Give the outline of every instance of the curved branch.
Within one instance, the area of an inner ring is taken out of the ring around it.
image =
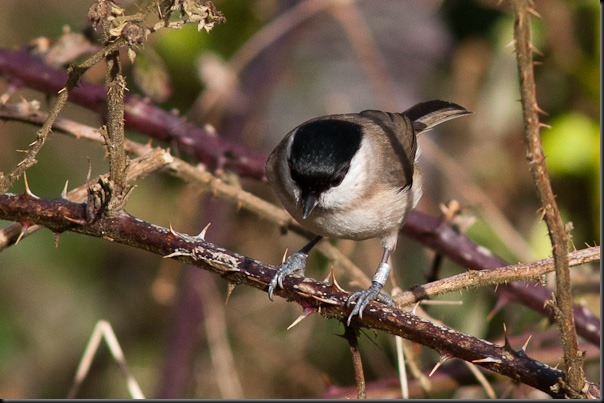
[[[505,261],[471,240],[464,234],[456,231],[444,220],[413,210],[402,230],[403,233],[446,256],[456,263],[471,270],[480,270],[500,268],[509,264]],[[191,165],[162,151],[163,158],[157,159],[170,166],[170,173],[208,189],[216,196],[232,202],[245,209],[284,228],[303,236],[313,237],[298,224],[283,210],[233,185],[227,184],[206,170]],[[544,304],[551,296],[551,291],[542,285],[520,281],[516,281],[505,285],[500,285],[497,289],[501,299],[519,302],[553,320],[555,313],[549,305]],[[574,305],[575,320],[579,334],[595,345],[600,345],[600,320],[588,310],[579,305]],[[0,107],[0,119],[17,120],[41,125],[48,116],[25,103],[19,104],[7,104]],[[336,248],[327,242],[322,242],[318,245],[319,251],[336,264],[341,266],[361,284],[369,279],[351,262]],[[102,140],[96,129],[62,118],[57,118],[53,129],[71,134],[78,138],[83,137],[98,141]],[[14,243],[23,236],[21,225],[15,223],[0,232],[0,249]],[[152,148],[127,140],[125,144],[128,152],[141,156],[150,152]],[[78,202],[86,200],[86,185],[69,192],[69,199]],[[148,169],[138,170],[128,169],[129,180],[134,180],[138,174],[147,174]],[[30,226],[28,233],[38,226]],[[425,296],[423,291],[420,296]]]
[[[64,199],[39,199],[26,193],[21,195],[7,194],[0,195],[0,216],[16,221],[27,221],[42,225],[56,232],[71,231],[125,244],[191,264],[219,275],[231,284],[244,284],[264,291],[274,274],[274,267],[216,246],[205,241],[201,236],[190,236],[148,223],[124,213],[114,215],[91,218],[86,204],[73,203]],[[433,349],[446,356],[459,358],[499,373],[543,391],[554,397],[563,397],[562,390],[555,389],[562,372],[528,357],[522,350],[516,351],[507,342],[501,347],[447,327],[434,324],[409,313],[377,303],[373,301],[364,312],[362,319],[356,318],[354,324],[380,330],[409,339]],[[319,312],[324,316],[346,321],[348,313],[345,303],[349,294],[334,284],[328,284],[307,278],[287,277],[284,282],[286,288],[275,291],[278,295],[298,303],[308,312]],[[590,393],[596,397],[600,394],[598,385],[590,384]]]

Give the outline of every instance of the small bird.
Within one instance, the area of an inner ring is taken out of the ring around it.
[[[366,110],[359,113],[322,116],[306,121],[289,132],[276,147],[267,160],[265,172],[270,184],[284,207],[301,225],[316,235],[310,242],[279,266],[268,287],[268,293],[271,300],[276,287],[283,288],[283,278],[290,274],[303,275],[309,251],[324,237],[360,240],[379,238],[384,249],[383,255],[368,289],[353,293],[347,301],[347,306],[355,305],[348,317],[348,324],[355,315],[362,317],[363,309],[374,299],[393,306],[393,298],[381,293],[390,271],[388,260],[397,245],[398,233],[410,212],[417,205],[422,193],[421,175],[416,166],[419,151],[416,136],[441,123],[471,113],[459,105],[441,100],[433,100],[418,104],[401,113],[392,113],[375,110]]]

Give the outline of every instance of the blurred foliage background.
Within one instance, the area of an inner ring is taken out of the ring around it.
[[[473,239],[511,262],[536,260],[550,255],[550,245],[526,161],[515,57],[512,46],[513,20],[507,1],[485,0],[379,0],[298,2],[270,0],[214,1],[228,21],[205,34],[192,25],[151,35],[134,66],[126,65],[129,92],[151,95],[163,108],[177,110],[192,122],[214,125],[219,135],[268,153],[291,128],[314,116],[374,109],[401,111],[420,101],[437,98],[459,103],[475,113],[423,135],[420,168],[425,172],[424,196],[417,209],[438,216],[440,203],[458,199],[466,216],[476,220],[467,233]],[[321,398],[330,385],[354,386],[354,375],[341,323],[314,315],[290,330],[285,329],[301,312],[299,307],[278,298],[272,304],[264,293],[243,287],[236,288],[225,306],[226,283],[200,270],[104,240],[65,233],[58,238],[43,229],[0,253],[0,396],[7,398],[65,398],[91,330],[99,319],[107,319],[114,328],[133,373],[147,397],[222,398]],[[543,141],[553,185],[564,219],[573,223],[573,242],[577,248],[600,243],[600,5],[593,1],[536,0],[536,9],[543,18],[533,18],[534,44],[540,51],[536,73],[540,107],[546,111]],[[282,235],[277,227],[163,173],[139,180],[126,209],[141,219],[196,235],[209,221],[208,241],[276,265],[285,249],[297,250],[305,241],[294,234]],[[555,327],[527,308],[513,303],[486,320],[497,300],[492,287],[439,298],[463,301],[463,306],[427,306],[426,311],[449,326],[501,344],[504,324],[512,337],[555,333]],[[4,0],[0,7],[0,47],[20,47],[42,37],[57,41],[67,27],[74,32],[85,30],[91,0],[47,1]],[[93,176],[108,171],[103,146],[53,133],[27,178],[34,193],[47,197],[58,197],[67,179],[72,188],[84,182],[90,161]],[[126,381],[105,347],[101,348],[79,397],[127,398]],[[389,336],[367,332],[360,339],[367,381],[397,376],[394,340]],[[393,259],[398,285],[405,289],[424,281],[434,253],[404,237]],[[5,122],[0,127],[0,170],[8,171],[21,159],[20,152],[35,136],[35,127]],[[599,315],[599,267],[595,265],[573,269],[576,298]],[[370,276],[382,253],[378,241],[335,241]],[[492,375],[499,397],[544,397]],[[435,397],[464,398],[485,396],[478,386],[438,388]],[[98,127],[101,123],[99,116],[71,104],[62,115]],[[306,274],[320,279],[327,275],[330,263],[314,252]],[[420,369],[429,371],[438,359],[437,353],[414,345]],[[276,198],[264,183],[241,179],[242,187],[276,203]],[[587,379],[599,382],[599,358],[587,356]],[[10,101],[39,99],[47,107],[46,97],[23,88]],[[86,79],[101,83],[104,75],[101,64],[87,73]],[[445,261],[441,277],[463,272],[464,268]],[[545,361],[552,366],[561,362],[562,352]],[[340,282],[346,289],[354,289],[343,274]],[[119,2],[134,11],[137,2]],[[128,133],[130,138],[146,141],[139,133]],[[22,180],[11,192],[24,191]],[[8,84],[0,79],[0,91]]]

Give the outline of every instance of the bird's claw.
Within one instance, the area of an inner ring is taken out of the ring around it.
[[[270,300],[273,301],[273,294],[275,289],[279,288],[283,289],[283,279],[288,275],[297,271],[299,275],[303,275],[304,273],[307,255],[301,252],[297,252],[288,257],[285,262],[277,267],[276,273],[273,277],[269,283],[268,288],[268,295]]]
[[[348,308],[353,302],[355,305],[347,319],[347,325],[349,326],[352,319],[356,314],[360,318],[362,318],[362,313],[365,308],[372,300],[376,300],[390,306],[395,306],[394,300],[389,296],[380,292],[382,288],[382,284],[373,281],[370,287],[366,290],[353,293],[347,300],[346,305]]]

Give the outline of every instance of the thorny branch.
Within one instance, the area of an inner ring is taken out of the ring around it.
[[[157,169],[163,167],[171,167],[171,171],[179,175],[183,175],[188,180],[200,180],[194,174],[195,168],[191,167],[188,169],[186,168],[187,164],[172,157],[164,151],[158,149],[151,153],[148,152],[151,147],[139,145],[130,141],[126,141],[126,146],[129,152],[137,154],[143,154],[148,156],[145,161],[133,160],[132,167],[133,169],[129,169],[129,175],[134,168],[135,167],[151,165],[152,169]],[[94,131],[82,125],[75,127],[73,126],[74,122],[70,122],[63,119],[58,119],[57,124],[61,130],[70,130],[80,136],[94,136]],[[432,241],[446,239],[451,239],[450,234],[435,237],[433,232],[428,230],[426,224],[431,221],[423,221],[423,225],[416,225],[420,233],[427,239],[431,239]],[[213,183],[215,191],[229,193],[234,191],[225,189],[229,187],[227,184],[220,185],[223,187],[216,187],[221,181],[216,177],[205,179],[209,183]],[[37,118],[43,120],[44,114],[40,112],[30,111],[26,113],[21,109],[20,115],[23,116],[37,116]],[[116,236],[109,232],[104,228],[101,232],[111,239],[117,240]],[[66,214],[70,223],[78,222],[77,218],[70,214]],[[186,249],[179,248],[173,250],[177,251],[177,254],[187,254]],[[443,223],[438,223],[432,230],[438,229],[443,230]],[[448,346],[442,346],[437,350],[444,352],[448,351]],[[142,173],[148,173],[150,169],[139,169],[138,171]],[[121,237],[128,240],[133,236],[125,234]],[[31,217],[27,219],[23,218],[18,222],[28,222]],[[301,302],[302,306],[313,306],[306,302]],[[21,108],[27,110],[27,105],[21,105]],[[307,292],[309,288],[304,286],[301,288]],[[7,110],[9,105],[6,105],[2,110]],[[36,211],[35,207],[29,211]],[[325,299],[324,294],[319,297]],[[245,198],[240,198],[237,200],[245,200]],[[134,176],[127,179],[133,180]],[[86,187],[84,185],[84,196]],[[150,158],[153,154],[156,157]],[[3,212],[1,216],[6,216]],[[477,255],[479,257],[485,255]],[[206,172],[207,175],[211,175]],[[42,210],[46,211],[46,208]],[[305,284],[307,281],[303,281]],[[431,233],[434,235],[429,235]]]
[[[507,268],[508,273],[516,273],[518,278],[501,276],[499,269],[509,264],[475,243],[462,233],[456,231],[446,222],[414,210],[403,228],[403,233],[442,253],[463,267],[482,271],[475,275],[471,272],[419,286],[400,294],[395,298],[401,306],[445,292],[463,290],[473,284],[479,287],[479,278],[487,284],[492,281],[498,284],[521,278],[529,279],[537,277],[553,267],[550,259],[525,265],[512,265]],[[187,182],[196,183],[220,199],[229,201],[250,212],[281,227],[307,237],[311,236],[282,209],[232,184],[227,183],[208,171],[202,165],[193,166],[163,150],[154,150],[149,146],[126,139],[124,145],[128,152],[139,157],[157,154],[158,158],[148,158],[129,167],[128,184],[154,169],[166,168],[167,172],[180,178]],[[550,297],[549,291],[542,285],[518,281],[497,287],[501,298],[508,298],[526,305],[544,315],[554,318],[551,310],[542,303]],[[0,107],[0,119],[14,120],[41,125],[48,115],[38,110],[35,103],[22,102],[18,104],[7,104]],[[334,246],[327,242],[322,242],[317,245],[320,252],[333,262],[336,268],[340,267],[357,282],[362,285],[369,282],[368,277]],[[577,305],[575,309],[579,333],[595,345],[600,345],[600,321],[587,310]],[[64,118],[57,118],[53,130],[70,134],[77,138],[85,138],[96,142],[103,141],[97,130]],[[34,225],[24,228],[16,222],[0,232],[0,250],[42,227]],[[573,265],[599,259],[599,251],[596,247],[573,253]],[[70,201],[81,202],[86,201],[88,183],[65,194]],[[107,180],[102,177],[89,183]],[[489,280],[490,276],[499,280]],[[524,269],[517,271],[518,266]]]
[[[417,376],[409,380],[409,396],[432,396],[426,390],[422,378],[427,378],[436,391],[440,393],[452,392],[466,385],[476,385],[476,379],[467,362],[456,360],[448,360],[445,365],[439,366],[437,371],[431,374],[433,368],[427,368]],[[376,398],[385,399],[391,398],[396,399],[400,398],[400,380],[398,376],[392,376],[367,382],[366,387],[367,398],[372,399]],[[560,339],[556,328],[555,333],[549,330],[538,334],[534,334],[530,341],[530,346],[535,345],[543,346],[549,342],[550,347],[542,347],[529,355],[542,362],[548,362],[553,357],[560,357],[561,349],[553,345]],[[357,395],[357,385],[349,386],[334,385],[329,386],[325,392],[317,397],[327,399],[354,399]],[[508,343],[513,346],[526,344],[527,333],[508,337]],[[593,360],[599,360],[599,347],[589,345],[585,345],[589,356]],[[483,373],[489,382],[497,378],[497,374]],[[502,339],[496,344],[504,344],[506,340]]]
[[[108,213],[111,214],[120,211],[125,207],[126,199],[130,187],[127,183],[126,178],[126,171],[128,162],[124,146],[124,110],[123,97],[126,84],[121,69],[121,64],[119,60],[119,51],[115,51],[106,56],[106,83],[108,91],[107,101],[108,102],[106,134],[105,139],[109,157],[109,172],[110,178],[109,182],[112,188],[112,192],[108,207]]]
[[[219,274],[232,284],[245,283],[264,290],[273,273],[271,267],[206,243],[202,236],[192,237],[149,224],[136,219],[117,208],[113,216],[100,216],[93,222],[86,213],[88,206],[68,201],[64,198],[53,200],[38,199],[27,193],[23,195],[0,194],[0,215],[4,218],[43,225],[59,233],[67,230],[120,242],[199,266]],[[117,61],[117,50],[126,43],[133,46],[132,35],[121,35],[133,19],[125,17],[112,25],[109,37],[115,41],[78,67],[72,68],[65,89],[59,92],[59,97],[29,151],[26,160],[9,175],[9,182],[0,176],[0,191],[4,193],[35,159],[69,93],[71,99],[98,111],[107,103],[114,104],[111,98],[112,85],[119,86],[114,94],[122,103],[121,115],[108,116],[108,121],[119,124],[115,129],[123,135],[123,117],[134,129],[139,125],[162,139],[177,139],[200,160],[207,162],[212,168],[229,168],[237,172],[262,179],[263,155],[217,138],[200,129],[164,112],[160,113],[157,122],[150,122],[152,115],[143,111],[153,107],[136,96],[124,95],[125,83],[119,81],[120,73],[110,76],[111,65],[108,69],[109,98],[104,92],[104,87],[82,83],[81,92],[74,86],[87,68],[104,58]],[[426,345],[444,354],[459,357],[526,383],[542,390],[555,397],[562,397],[567,390],[556,389],[561,373],[527,357],[523,351],[514,351],[508,343],[500,347],[418,318],[398,310],[380,309],[374,302],[359,325],[380,329]],[[292,279],[287,279],[292,286],[278,293],[297,302],[307,310],[318,311],[329,317],[345,318],[347,313],[342,303],[348,295],[334,285],[314,282],[310,279]],[[24,51],[8,51],[0,49],[0,73],[4,73],[33,66],[39,69],[46,68]],[[442,244],[431,231],[420,232],[426,224],[421,214],[415,214],[410,224],[405,226],[404,232],[427,240],[427,244]],[[52,79],[41,80],[39,72],[23,75],[14,71],[30,87],[44,90],[58,82],[65,82],[64,76],[55,74]],[[483,261],[490,268],[498,258],[488,253],[473,254],[471,266]],[[552,265],[544,262],[534,267],[528,264],[521,269],[531,270],[531,278]],[[126,173],[125,154],[123,159],[114,161],[115,171],[111,169],[110,175],[119,172]],[[199,29],[209,29],[215,21],[195,20],[196,16],[187,14],[190,21],[199,22]],[[583,395],[599,396],[599,386],[590,383]],[[151,31],[171,23],[166,13]],[[10,59],[15,55],[28,61],[24,66]],[[290,220],[282,221],[281,225],[298,229]],[[155,150],[156,156],[169,156],[165,152]],[[173,2],[152,2],[153,7]],[[171,164],[169,157],[157,167]],[[126,186],[129,180],[116,178]],[[595,256],[595,248],[589,248],[588,252]],[[200,142],[195,136],[209,140]],[[458,243],[449,247],[459,249]],[[178,10],[182,14],[187,12],[183,8]],[[468,276],[482,277],[482,273]]]
[[[125,127],[131,130],[139,131],[154,139],[179,146],[179,150],[191,156],[211,169],[228,170],[243,176],[262,180],[264,174],[264,163],[267,157],[263,153],[251,150],[238,143],[222,139],[214,133],[185,120],[171,112],[162,109],[137,95],[126,93],[124,97]],[[67,76],[64,71],[57,70],[43,63],[41,59],[31,54],[25,48],[18,50],[0,49],[0,75],[18,84],[53,96],[64,86]],[[107,98],[106,89],[104,85],[81,81],[70,93],[69,99],[74,103],[103,115],[105,114]],[[119,41],[109,46],[114,47]]]
[[[406,306],[430,297],[456,291],[522,280],[531,281],[538,281],[540,277],[547,273],[554,271],[554,263],[552,258],[548,258],[530,263],[522,263],[500,267],[495,269],[473,270],[429,283],[415,286],[408,290],[400,293],[393,298],[400,307]],[[580,250],[571,252],[568,256],[570,266],[575,266],[586,263],[600,260],[600,247],[590,247]]]
[[[572,305],[572,293],[568,258],[569,236],[561,217],[550,182],[541,142],[539,113],[542,112],[537,103],[532,54],[531,31],[529,15],[532,11],[533,3],[529,0],[513,0],[515,18],[514,35],[520,84],[522,106],[524,121],[528,162],[539,197],[551,241],[556,277],[556,291],[551,305],[556,312],[556,321],[560,330],[564,354],[565,382],[561,387],[569,397],[586,396],[584,385],[586,381],[583,369],[584,354],[579,350]]]
[[[273,267],[208,243],[200,236],[195,237],[183,234],[142,221],[123,212],[112,216],[101,216],[93,222],[87,221],[86,205],[71,202],[61,198],[52,200],[36,198],[26,193],[21,195],[7,194],[0,195],[0,216],[9,220],[36,222],[56,232],[71,231],[125,244],[203,268],[219,275],[232,284],[245,284],[265,291],[275,271]],[[562,372],[530,358],[522,350],[516,351],[507,343],[503,346],[497,346],[444,326],[437,325],[399,309],[386,307],[373,301],[365,311],[362,319],[356,320],[355,324],[387,332],[424,345],[446,355],[460,358],[514,379],[543,391],[554,397],[564,397],[563,392],[552,387],[557,384]],[[323,316],[346,320],[348,313],[345,303],[350,293],[341,290],[335,283],[318,282],[308,278],[287,277],[284,282],[286,288],[275,291],[283,297],[295,301],[308,311],[320,312]],[[589,393],[599,397],[599,385],[589,383]]]
[[[36,156],[43,146],[47,137],[51,130],[54,121],[67,101],[70,91],[74,88],[83,72],[77,68],[70,69],[66,84],[59,93],[55,102],[50,111],[48,118],[37,132],[35,140],[31,144],[23,160],[7,176],[0,172],[0,193],[6,192],[25,171],[36,163]]]
[[[245,193],[241,189],[237,190],[224,183],[220,185],[221,181],[199,167],[191,167],[187,168],[188,164],[173,157],[163,150],[157,149],[153,150],[148,146],[138,145],[128,139],[125,144],[128,151],[138,155],[144,155],[133,161],[128,172],[128,181],[134,180],[139,175],[143,175],[163,167],[170,168],[170,172],[183,177],[189,181],[200,181],[207,184],[211,183],[218,197],[226,197],[222,194]],[[55,130],[69,131],[81,137],[96,137],[98,142],[99,135],[92,129],[61,118],[56,122]],[[436,241],[446,239],[452,239],[451,234],[439,236],[434,236],[438,231],[442,231],[445,227],[439,222],[429,230],[427,224],[431,222],[423,220],[421,225],[416,225],[418,232],[427,240]],[[24,117],[29,116],[30,123],[36,119],[41,122],[46,117],[44,113],[31,110],[27,104],[23,103],[20,107],[12,108],[7,105],[0,109],[0,113],[13,108],[16,116],[20,116],[21,120],[28,121]],[[240,196],[236,199],[242,202],[244,208],[247,204],[258,205],[254,201],[246,200],[246,196]],[[83,200],[88,186],[83,186],[78,198]],[[70,223],[78,222],[77,218],[70,214],[66,214]],[[116,239],[115,235],[107,232],[104,228],[101,232],[111,239]],[[441,346],[438,351],[444,352],[448,351],[448,346]],[[185,249],[175,249],[180,254],[186,254]],[[20,222],[29,222],[31,217],[18,220]],[[474,258],[474,263],[480,260],[481,253]],[[129,235],[123,233],[122,238],[131,239]],[[302,306],[313,306],[306,302],[301,302]],[[4,217],[11,218],[4,213],[0,213]],[[69,193],[74,193],[73,198],[77,189]],[[29,211],[36,211],[35,207]],[[302,289],[308,291],[308,287]],[[8,116],[1,114],[4,118]],[[139,161],[141,157],[145,159]],[[324,295],[319,298],[324,299]],[[456,242],[459,245],[458,238]]]

